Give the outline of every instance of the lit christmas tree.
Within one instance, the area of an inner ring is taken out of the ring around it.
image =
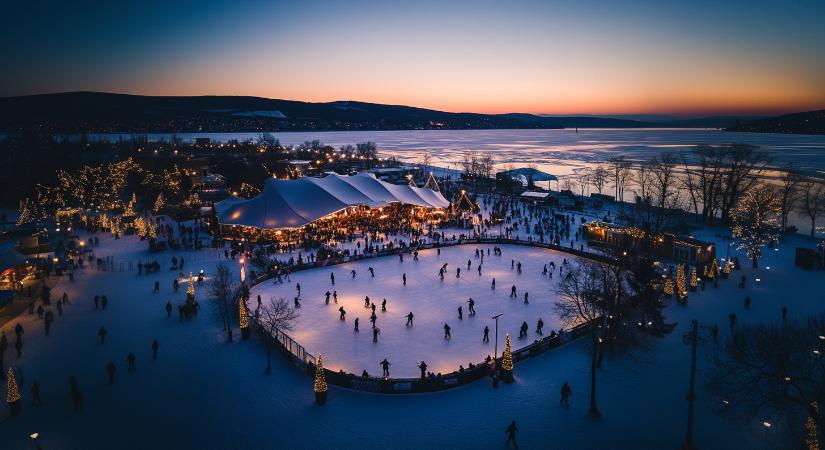
[[[127,217],[132,217],[136,216],[135,208],[136,204],[136,196],[133,192],[131,199],[127,205],[123,215]]]
[[[500,365],[500,376],[502,380],[509,383],[513,381],[513,362],[511,350],[511,344],[510,335],[507,333],[505,341],[505,348]]]
[[[21,200],[19,204],[19,216],[16,225],[20,226],[29,224],[33,223],[37,220],[36,213],[36,207],[34,203],[27,198],[25,200]]]
[[[7,402],[9,405],[11,415],[14,416],[18,415],[21,409],[21,397],[17,383],[12,368],[10,367],[7,374]]]
[[[665,281],[663,289],[664,295],[669,298],[672,297],[674,290],[673,282],[671,278],[667,278]]]
[[[715,279],[719,276],[719,266],[717,261],[714,257],[708,274],[710,278]]]
[[[164,207],[165,203],[164,196],[163,198],[163,193],[160,193],[157,198],[154,204],[153,211],[157,213],[158,212]]]
[[[685,267],[683,263],[680,263],[677,269],[676,282],[677,291],[679,298],[686,298],[687,290],[685,284]]]
[[[690,280],[690,287],[691,291],[695,292],[698,286],[698,280],[697,271],[696,267],[692,267],[691,271]]]
[[[195,295],[195,291],[194,278],[192,272],[190,272],[187,289],[187,300],[194,301]]]
[[[315,372],[314,390],[316,403],[320,405],[326,402],[328,393],[328,389],[324,372],[322,355],[320,353],[317,358],[317,362]]]
[[[241,335],[242,339],[248,339],[250,334],[249,325],[250,327],[249,317],[248,313],[247,308],[243,300],[239,300],[239,324],[241,331]]]

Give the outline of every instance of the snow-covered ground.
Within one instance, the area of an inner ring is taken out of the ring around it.
[[[255,297],[260,294],[265,304],[271,298],[283,298],[292,302],[297,293],[297,283],[301,286],[301,305],[294,332],[288,333],[311,354],[323,353],[326,368],[360,374],[364,369],[373,374],[380,373],[378,363],[386,357],[392,365],[391,374],[395,377],[418,377],[418,362],[425,361],[433,373],[449,373],[471,362],[476,364],[494,353],[495,321],[490,317],[503,313],[499,320],[499,351],[503,350],[505,333],[512,335],[514,351],[540,337],[536,332],[537,320],[543,319],[545,335],[562,327],[553,309],[557,296],[554,291],[564,259],[576,260],[567,254],[550,250],[514,245],[502,246],[502,256],[495,256],[492,245],[444,247],[439,255],[435,249],[420,252],[418,261],[406,254],[403,262],[397,257],[383,257],[295,273],[283,284],[265,282],[252,289],[250,307],[255,308]],[[371,309],[365,306],[365,295],[376,304],[376,325],[380,330],[379,342],[374,344],[370,321]],[[519,328],[524,320],[529,324],[528,338],[518,339]],[[325,303],[326,291],[337,292],[338,302]],[[482,258],[474,256],[477,248],[485,252],[481,275],[477,271]],[[449,265],[443,281],[438,276],[439,268],[445,263]],[[482,341],[484,326],[490,329],[489,344]],[[444,339],[444,323],[451,327],[451,340]],[[414,313],[414,326],[406,327],[406,315]],[[543,266],[553,262],[556,270],[548,269],[548,275],[543,275]],[[476,315],[470,315],[468,301],[473,298]],[[347,312],[345,321],[339,320],[339,306]],[[387,298],[387,312],[381,312],[381,301]],[[509,297],[513,285],[518,289],[516,298]],[[359,318],[359,332],[353,332],[355,318]],[[461,305],[464,319],[459,320],[457,309]],[[522,263],[522,273],[510,267]],[[331,284],[330,273],[335,275],[335,285]],[[460,278],[456,278],[456,268],[461,268]],[[496,279],[496,289],[491,289],[492,279]],[[524,293],[528,293],[528,304],[524,303]],[[375,277],[370,276],[369,267],[374,269]],[[407,285],[403,286],[403,273],[407,278]],[[351,270],[356,270],[356,277],[352,279]]]
[[[691,294],[687,307],[669,303],[665,313],[678,326],[649,353],[606,361],[598,376],[599,405],[604,417],[596,421],[586,415],[589,385],[589,358],[581,341],[541,355],[515,366],[516,383],[494,389],[485,381],[439,393],[395,396],[377,395],[331,387],[328,404],[321,407],[312,404],[312,381],[283,358],[274,357],[272,375],[264,374],[265,352],[260,340],[227,342],[205,299],[205,287],[199,286],[196,294],[203,307],[198,317],[189,323],[166,317],[163,308],[167,300],[176,305],[184,301],[184,289],[175,295],[171,283],[176,274],[165,265],[158,274],[138,276],[136,271],[102,272],[87,267],[71,284],[66,277],[51,280],[54,299],[67,292],[72,302],[56,320],[50,337],[44,336],[43,323],[26,314],[2,327],[13,344],[13,326],[20,321],[25,328],[23,355],[18,359],[11,345],[5,356],[6,364],[22,370],[23,411],[19,417],[9,418],[4,407],[0,413],[1,448],[26,449],[31,432],[39,432],[43,448],[475,448],[502,448],[505,426],[515,419],[521,431],[517,439],[523,448],[565,448],[658,449],[679,447],[684,438],[690,353],[682,338],[695,318],[703,325],[719,324],[722,338],[728,333],[727,315],[735,311],[741,323],[780,320],[780,308],[786,304],[791,319],[825,311],[823,272],[807,272],[793,266],[793,247],[814,244],[794,235],[763,260],[761,270],[744,268],[733,277],[748,276],[748,289],[738,289],[734,280],[722,281],[719,288]],[[695,424],[696,443],[699,448],[773,448],[777,438],[760,427],[733,423],[711,412],[712,400],[700,383],[712,345],[705,342],[699,350],[700,379]],[[148,254],[144,243],[130,236],[117,241],[103,234],[97,253],[127,262],[185,256],[188,270],[211,273],[222,256],[210,250]],[[399,289],[399,260],[390,257],[359,264],[357,286],[368,287],[366,265],[374,265],[378,276]],[[430,283],[433,293],[454,285],[454,269],[470,250],[458,247],[442,288],[425,253],[421,262],[431,268],[410,283]],[[454,329],[455,345],[464,334],[453,309],[467,294],[455,290],[456,294],[428,299],[433,305],[450,304],[434,314],[449,316]],[[525,282],[539,283],[542,260],[559,258],[541,251],[537,262],[522,255]],[[321,287],[303,283],[305,308],[322,308],[328,273]],[[73,413],[68,394],[68,377],[75,374],[85,399],[83,411]],[[574,392],[569,410],[558,406],[560,385],[568,380]],[[33,380],[39,381],[45,406],[32,408],[30,390]],[[110,299],[107,311],[94,311],[92,296],[103,293]],[[504,284],[497,289],[502,307],[525,308],[520,299],[509,304]],[[365,317],[360,289],[347,290],[354,300],[353,310]],[[127,375],[125,358],[130,350],[137,355],[137,373]],[[118,367],[114,385],[108,385],[104,368],[111,359]],[[531,309],[538,309],[544,292],[530,288]],[[694,233],[697,237],[715,240],[725,231],[714,229]],[[505,247],[500,269],[508,276],[511,247]],[[382,333],[379,348],[404,331],[401,323],[398,331]],[[160,342],[159,360],[152,362],[150,347],[153,337]],[[478,320],[488,317],[489,301],[481,297]],[[95,332],[104,325],[109,331],[105,344],[100,344]],[[342,266],[336,284],[350,282]],[[416,313],[416,326],[425,324],[426,312]],[[161,294],[151,294],[154,280],[161,282]],[[373,346],[365,334],[356,348]],[[753,304],[747,312],[741,299],[750,295]],[[328,312],[329,327],[339,325],[333,312]],[[387,297],[391,309],[402,299]],[[480,341],[477,328],[466,334]],[[490,288],[486,283],[478,283],[479,292]],[[548,328],[554,327],[549,316],[544,318]],[[352,329],[348,318],[344,337]],[[311,271],[293,278],[312,277]],[[403,267],[414,266],[406,257]],[[470,270],[467,281],[478,275]],[[238,263],[229,265],[237,274]],[[403,362],[392,366],[401,371]]]

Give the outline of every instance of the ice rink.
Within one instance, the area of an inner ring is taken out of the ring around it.
[[[380,374],[379,363],[386,357],[391,364],[390,374],[394,377],[414,377],[419,375],[418,362],[425,361],[432,372],[449,373],[471,362],[478,363],[494,353],[495,323],[491,316],[503,314],[499,320],[499,352],[503,351],[506,332],[511,335],[513,350],[523,347],[541,336],[536,331],[537,321],[542,318],[544,335],[562,327],[554,311],[559,271],[565,258],[574,265],[571,255],[550,250],[516,245],[502,246],[502,256],[494,255],[493,245],[444,247],[439,255],[435,249],[420,252],[418,261],[414,261],[412,254],[405,254],[403,262],[396,256],[376,258],[295,273],[281,285],[268,280],[252,289],[250,307],[254,310],[259,294],[265,306],[270,298],[285,298],[292,304],[301,285],[299,317],[290,335],[313,355],[323,353],[326,368],[360,374],[365,369],[372,375]],[[370,307],[365,307],[365,295],[376,304],[376,325],[380,332],[377,344],[373,342]],[[338,303],[325,304],[326,291],[337,292]],[[518,339],[519,328],[525,320],[529,327],[527,338]],[[482,258],[474,256],[477,248],[484,251],[484,260],[480,277],[477,270]],[[483,328],[490,326],[489,343],[483,342]],[[451,327],[451,339],[444,339],[444,323]],[[448,263],[443,282],[438,276],[439,268]],[[413,326],[406,326],[406,317],[411,311],[414,315]],[[543,275],[543,266],[555,262],[555,270],[548,268],[548,275]],[[475,315],[469,315],[469,297],[474,300]],[[346,320],[339,320],[339,306],[346,310]],[[387,299],[387,312],[381,312],[381,301]],[[518,293],[515,298],[509,297],[514,284]],[[458,319],[458,306],[463,308],[463,320]],[[355,318],[359,319],[359,332],[354,332]],[[331,285],[330,274],[335,274],[335,285]],[[518,274],[517,265],[520,261],[523,271]],[[461,276],[456,278],[456,269],[461,267]],[[496,279],[496,289],[491,288],[492,279]],[[374,268],[375,276],[370,276],[369,267]],[[403,285],[403,274],[407,276],[407,285]],[[526,291],[529,303],[523,303]]]

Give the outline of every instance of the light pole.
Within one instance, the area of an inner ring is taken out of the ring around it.
[[[498,356],[497,349],[498,325],[498,321],[499,317],[503,315],[503,313],[500,313],[496,315],[491,318],[495,320],[495,333],[494,354],[494,361],[496,361],[496,367],[497,365],[497,360]]]
[[[691,331],[683,336],[684,343],[691,345],[691,370],[689,386],[689,391],[687,395],[688,405],[688,415],[686,437],[685,441],[682,447],[683,450],[694,450],[693,437],[693,421],[694,405],[696,398],[695,389],[696,359],[697,347],[700,340],[704,341],[704,339],[698,335],[698,321],[694,319],[691,323]]]

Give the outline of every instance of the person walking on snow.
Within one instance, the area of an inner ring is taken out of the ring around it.
[[[568,383],[569,382],[565,382],[561,388],[561,397],[560,404],[565,407],[569,408],[569,398],[572,394],[572,390]]]
[[[518,445],[516,441],[516,436],[518,432],[518,428],[516,424],[516,421],[512,421],[510,425],[506,428],[505,433],[507,435],[507,439],[505,445],[508,449],[510,446],[511,441],[517,450],[518,449]]]

